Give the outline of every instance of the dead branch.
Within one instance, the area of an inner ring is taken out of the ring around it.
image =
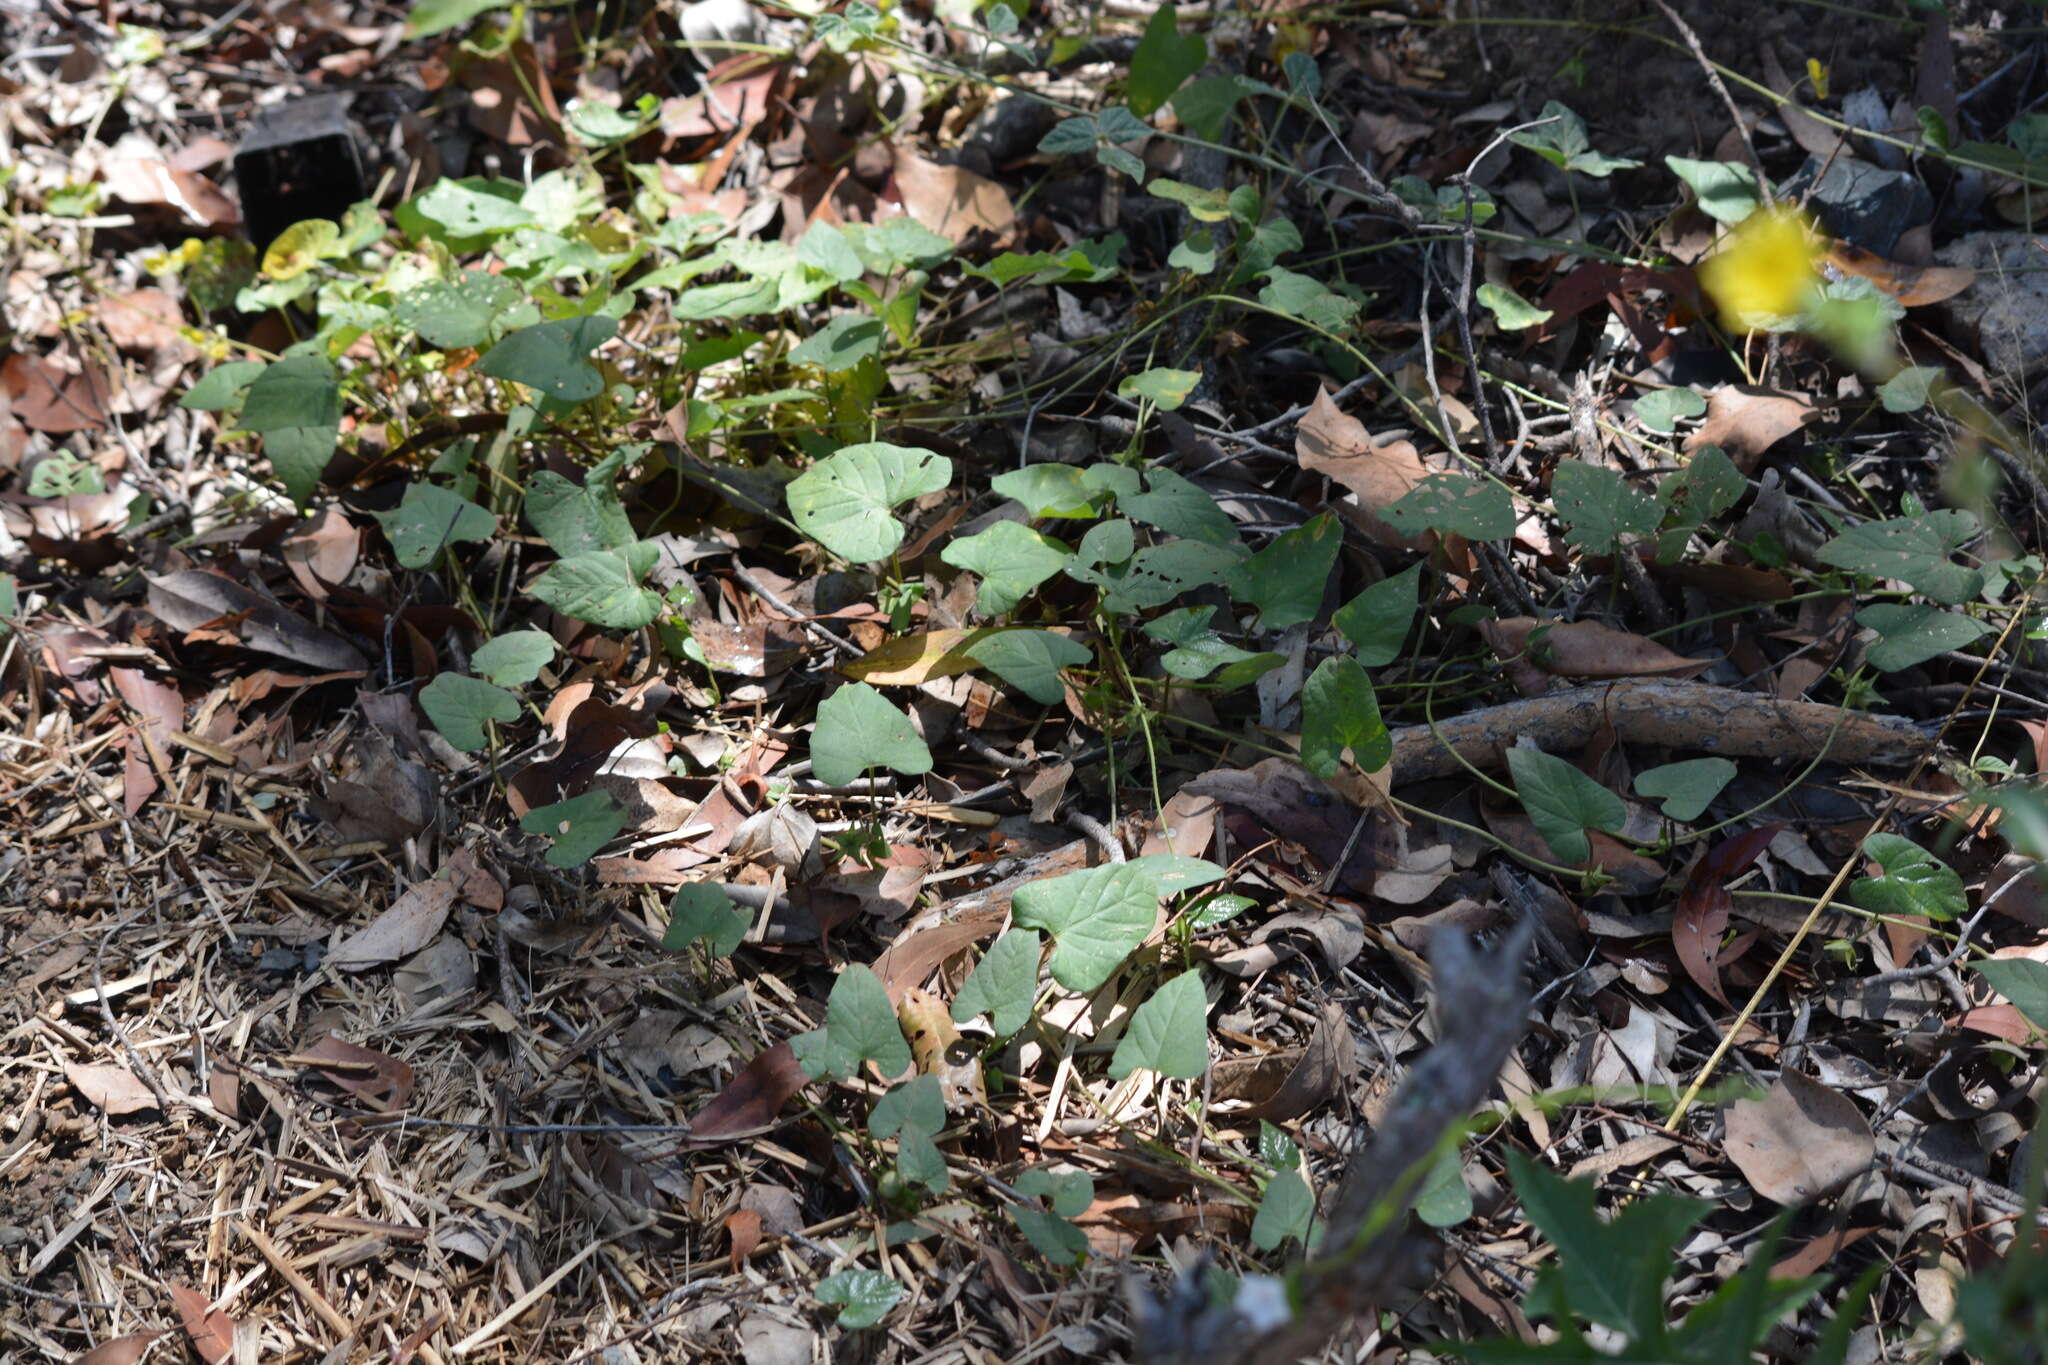
[[[1694,682],[1661,680],[1624,680],[1585,686],[1486,708],[1425,725],[1395,730],[1392,768],[1397,783],[1454,775],[1462,769],[1457,755],[1479,768],[1499,768],[1499,752],[1526,734],[1548,751],[1576,750],[1591,742],[1604,725],[1611,725],[1620,741],[1735,757],[1811,758],[1823,753],[1835,761],[1859,764],[1903,764],[1926,752],[1933,740],[1909,719],[1864,714],[1817,702],[1793,701]]]

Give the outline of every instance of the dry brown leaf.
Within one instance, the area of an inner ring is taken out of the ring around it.
[[[739,1274],[744,1262],[749,1259],[762,1240],[762,1218],[758,1211],[747,1208],[740,1208],[727,1215],[723,1223],[730,1239],[732,1271]]]
[[[66,1076],[83,1097],[110,1117],[158,1108],[158,1103],[152,1091],[125,1066],[106,1064],[66,1064]]]
[[[1380,519],[1380,513],[1407,493],[1429,473],[1413,443],[1392,437],[1375,440],[1358,420],[1342,413],[1325,390],[1321,389],[1297,427],[1296,456],[1302,467],[1336,481],[1357,497],[1353,518],[1374,541],[1385,546],[1419,550],[1427,547],[1429,536],[1404,537]]]
[[[50,360],[26,354],[14,354],[0,364],[0,392],[4,392],[18,421],[35,430],[55,435],[105,427],[107,423],[109,388],[103,374],[89,365],[75,372]]]
[[[185,633],[228,628],[245,647],[279,656],[316,669],[340,673],[365,671],[368,663],[359,650],[341,636],[315,626],[272,599],[221,574],[200,570],[182,570],[160,575],[147,575],[149,611],[171,628]]]
[[[693,1117],[685,1146],[700,1147],[723,1143],[765,1132],[774,1126],[781,1107],[808,1082],[786,1040],[762,1051],[737,1072],[721,1092]]]
[[[112,1339],[72,1359],[71,1365],[134,1365],[163,1333],[159,1331],[126,1334]]]
[[[986,231],[999,240],[1008,238],[1016,226],[1016,213],[1007,192],[994,181],[966,169],[934,162],[901,148],[895,148],[892,185],[907,214],[920,224],[960,245],[976,231]]]
[[[344,941],[326,958],[327,965],[344,971],[361,971],[405,958],[429,945],[440,931],[457,896],[456,882],[445,872],[411,887],[368,925]]]
[[[208,1365],[224,1365],[234,1357],[234,1345],[237,1326],[235,1320],[221,1310],[212,1308],[210,1297],[199,1291],[179,1284],[167,1284],[166,1288],[178,1309],[186,1332],[197,1352]]]
[[[1695,677],[1713,664],[1714,660],[1684,658],[1645,637],[1592,621],[1561,623],[1518,617],[1479,623],[1479,629],[1486,640],[1505,661],[1525,656],[1535,667],[1554,675],[1577,679],[1602,680],[1629,677]],[[1539,630],[1543,631],[1532,649],[1529,638]]]
[[[1725,1152],[1758,1193],[1782,1205],[1810,1202],[1831,1193],[1871,1167],[1877,1150],[1868,1123],[1852,1099],[1801,1073],[1785,1069],[1764,1099],[1739,1101],[1730,1106],[1726,1119]]]
[[[1701,426],[1687,438],[1682,449],[1690,455],[1709,445],[1721,447],[1744,474],[1752,473],[1768,448],[1817,418],[1819,412],[1809,398],[1755,387],[1726,385],[1709,395],[1707,416]]]
[[[195,359],[199,353],[180,333],[184,320],[177,300],[160,289],[147,288],[101,299],[94,310],[98,321],[118,348],[127,352],[152,355],[162,353],[181,361]]]
[[[931,680],[970,672],[979,665],[964,652],[967,647],[1002,631],[994,628],[948,629],[893,636],[861,657],[842,666],[841,672],[853,679],[879,686],[917,686]]]
[[[409,1064],[383,1053],[345,1041],[330,1033],[302,1052],[285,1059],[291,1063],[315,1067],[333,1084],[382,1112],[402,1110],[413,1089],[416,1074]]]
[[[1355,1043],[1342,1007],[1333,1002],[1324,1004],[1309,1043],[1276,1088],[1244,1110],[1237,1116],[1283,1122],[1305,1115],[1323,1104],[1353,1079],[1356,1068]]]
[[[975,1049],[965,1042],[942,997],[918,987],[906,988],[898,1005],[898,1022],[911,1047],[916,1073],[937,1077],[948,1113],[964,1113],[987,1103],[979,1059]]]
[[[239,222],[239,212],[233,200],[203,174],[175,169],[160,160],[126,157],[111,158],[102,169],[102,178],[112,198],[137,206],[169,206],[196,227],[225,227]]]
[[[1844,273],[1869,280],[1875,287],[1908,308],[1937,303],[1961,293],[1975,282],[1976,273],[1969,268],[1957,266],[1937,266],[1917,267],[1890,260],[1845,242],[1832,243],[1825,259],[1827,264]]]

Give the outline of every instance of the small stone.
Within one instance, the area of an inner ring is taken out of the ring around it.
[[[1940,264],[1970,268],[1978,274],[1973,285],[1938,306],[1951,330],[1963,339],[1975,339],[1993,375],[2000,378],[2023,379],[2048,352],[2048,275],[2039,271],[2040,256],[2032,235],[2022,231],[1985,231],[1964,236],[1936,253]]]

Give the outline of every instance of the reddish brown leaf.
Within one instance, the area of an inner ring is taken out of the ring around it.
[[[1752,864],[1784,825],[1774,824],[1723,841],[1707,852],[1694,866],[1677,906],[1672,929],[1673,946],[1689,977],[1719,1003],[1728,1005],[1720,980],[1721,942],[1733,903],[1726,884]]]
[[[730,1240],[732,1270],[736,1275],[761,1242],[763,1233],[761,1216],[758,1211],[748,1208],[740,1208],[727,1215],[724,1224]]]
[[[725,1088],[694,1117],[686,1145],[699,1147],[719,1144],[766,1132],[773,1127],[780,1108],[808,1082],[787,1041],[760,1052],[734,1075]]]
[[[1571,678],[1601,680],[1625,677],[1695,677],[1713,664],[1712,660],[1683,658],[1649,639],[1593,621],[1558,623],[1522,617],[1481,622],[1478,629],[1505,661],[1525,655],[1534,666],[1550,674]],[[1531,636],[1541,629],[1541,634],[1531,646]]]
[[[167,1284],[166,1288],[178,1309],[185,1329],[195,1349],[207,1365],[223,1365],[234,1357],[234,1343],[237,1326],[234,1320],[223,1311],[210,1308],[211,1300],[201,1292],[179,1284]]]
[[[1975,272],[1965,267],[1955,266],[1916,267],[1892,261],[1845,242],[1835,242],[1825,258],[1828,264],[1845,273],[1867,279],[1881,291],[1908,308],[1940,302],[1961,293],[1975,281]]]
[[[365,1048],[329,1034],[310,1047],[286,1059],[290,1063],[314,1067],[332,1083],[384,1113],[402,1109],[414,1088],[415,1074],[412,1067],[401,1060],[372,1049]]]
[[[1688,455],[1710,445],[1721,447],[1744,474],[1751,473],[1769,448],[1817,418],[1819,413],[1810,398],[1758,388],[1726,384],[1709,396],[1707,416],[1702,424],[1685,442],[1683,448]]]
[[[40,357],[16,353],[0,365],[0,386],[11,404],[13,415],[30,428],[57,436],[106,426],[109,387],[100,372],[88,366],[77,373]]]
[[[71,1365],[134,1365],[163,1332],[142,1332],[113,1338],[72,1359]]]
[[[184,321],[177,301],[162,290],[150,288],[101,299],[95,309],[95,316],[116,346],[123,351],[148,355],[166,353],[179,360],[195,359],[199,352],[180,334]]]

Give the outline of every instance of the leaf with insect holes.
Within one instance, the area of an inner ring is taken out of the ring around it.
[[[828,998],[825,1027],[790,1038],[793,1051],[805,1074],[813,1079],[829,1075],[848,1080],[857,1076],[865,1063],[873,1061],[884,1077],[898,1076],[912,1065],[911,1054],[885,987],[869,967],[854,964],[841,971]]]
[[[692,883],[679,887],[669,904],[670,918],[661,945],[671,951],[681,951],[702,938],[713,957],[728,957],[739,947],[752,921],[748,912],[738,907],[728,894],[716,886],[704,883]]]
[[[460,674],[440,673],[420,691],[418,701],[437,731],[457,750],[469,753],[483,748],[487,742],[486,721],[509,723],[518,719],[522,711],[517,696],[501,687]]]
[[[904,1291],[900,1283],[877,1270],[853,1269],[835,1274],[819,1282],[814,1292],[822,1303],[841,1305],[835,1325],[848,1330],[860,1330],[877,1326],[901,1298]]]
[[[1334,514],[1324,512],[1293,531],[1283,533],[1249,559],[1229,571],[1226,582],[1235,597],[1257,606],[1261,630],[1278,630],[1316,618],[1343,538],[1342,525]]]
[[[535,680],[544,666],[552,659],[556,648],[553,638],[543,630],[525,629],[497,636],[476,650],[471,659],[471,669],[490,682],[506,687],[520,686]]]
[[[589,478],[580,485],[549,469],[536,472],[529,480],[524,501],[525,515],[553,551],[564,557],[595,550],[615,549],[633,542],[636,538],[614,485],[608,480]]]
[[[1634,405],[1635,416],[1645,429],[1658,434],[1670,434],[1678,419],[1699,416],[1707,410],[1707,400],[1696,390],[1689,387],[1673,387],[1650,391],[1637,400]]]
[[[1354,644],[1356,662],[1366,667],[1381,667],[1399,657],[1419,606],[1420,562],[1371,586],[1334,613],[1331,623]]]
[[[1354,657],[1337,655],[1320,663],[1302,689],[1301,762],[1311,773],[1327,780],[1340,769],[1344,750],[1350,749],[1357,767],[1366,772],[1376,772],[1392,761],[1392,737],[1382,718],[1369,677]]]
[[[842,686],[818,706],[811,748],[813,770],[818,779],[833,787],[851,785],[872,767],[886,767],[906,775],[919,775],[932,769],[932,754],[908,716],[887,701],[873,686],[857,682]]]
[[[1637,795],[1660,801],[1663,814],[1674,821],[1691,821],[1703,814],[1709,804],[1736,775],[1737,765],[1723,758],[1711,757],[1670,763],[1643,771],[1636,776],[1633,785]]]
[[[1499,328],[1508,331],[1518,331],[1542,324],[1554,316],[1552,311],[1535,306],[1510,289],[1496,284],[1482,284],[1476,291],[1476,299],[1493,314]]]
[[[1540,126],[1511,135],[1510,141],[1535,152],[1561,169],[1580,172],[1596,178],[1605,178],[1616,170],[1635,167],[1642,163],[1634,160],[1607,157],[1592,151],[1585,122],[1576,112],[1554,100],[1546,103],[1539,114]]]
[[[488,510],[439,485],[417,482],[408,485],[398,508],[377,514],[400,566],[419,570],[434,562],[444,548],[459,542],[489,540],[496,532],[496,520]]]
[[[1126,95],[1131,109],[1141,116],[1149,116],[1167,102],[1207,61],[1207,43],[1202,31],[1180,33],[1174,4],[1162,3],[1154,10],[1130,59]]]
[[[1200,371],[1157,367],[1127,377],[1120,382],[1117,390],[1119,398],[1148,400],[1162,411],[1173,411],[1185,403],[1202,376]]]
[[[557,561],[529,586],[530,594],[563,614],[609,629],[635,630],[650,625],[661,613],[662,595],[641,585],[660,552],[652,542],[635,542],[617,550],[592,550]]]
[[[226,362],[211,369],[180,398],[179,406],[188,410],[222,411],[236,404],[256,377],[269,368],[265,362],[251,360]]]
[[[1464,1180],[1461,1157],[1457,1147],[1453,1145],[1442,1148],[1416,1196],[1415,1207],[1418,1218],[1431,1227],[1451,1227],[1463,1222],[1472,1215],[1474,1207],[1470,1191]]]
[[[1208,1065],[1207,1002],[1199,969],[1186,971],[1166,983],[1136,1009],[1112,1059],[1109,1071],[1110,1078],[1119,1080],[1142,1067],[1174,1078],[1191,1079],[1203,1075]]]
[[[1504,487],[1456,474],[1438,473],[1429,475],[1382,511],[1381,516],[1398,533],[1411,537],[1427,530],[1459,535],[1474,541],[1502,540],[1514,535],[1516,519],[1512,497]]]
[[[547,321],[513,331],[485,352],[475,368],[484,375],[523,384],[561,402],[576,403],[593,398],[603,391],[603,377],[587,358],[594,350],[616,334],[618,323],[612,318],[596,315]]]
[[[904,526],[890,513],[904,502],[945,489],[952,479],[952,461],[931,451],[878,442],[849,445],[818,462],[787,486],[786,496],[793,519],[801,531],[841,558],[857,563],[869,563],[892,555],[904,540]]]
[[[1957,918],[1967,909],[1967,899],[1959,873],[1906,837],[1877,832],[1864,839],[1863,852],[1882,868],[1882,876],[1859,879],[1851,885],[1850,897],[1854,904],[1876,913],[1903,916],[1918,915],[1939,921]]]
[[[1292,1238],[1306,1245],[1311,1232],[1315,1210],[1313,1193],[1297,1167],[1288,1167],[1279,1171],[1268,1184],[1254,1219],[1249,1235],[1253,1245],[1260,1250],[1273,1251]]]
[[[1059,675],[1060,669],[1088,663],[1093,653],[1086,646],[1054,632],[1034,630],[1009,630],[983,637],[967,647],[965,652],[1003,681],[1043,705],[1056,705],[1066,693]]]
[[[1235,524],[1211,493],[1171,470],[1161,467],[1147,471],[1147,492],[1119,494],[1118,510],[1132,519],[1175,535],[1215,545],[1234,546],[1240,542]]]
[[[1618,471],[1575,461],[1560,463],[1553,476],[1552,497],[1560,517],[1567,524],[1567,541],[1593,554],[1611,554],[1626,536],[1654,533],[1662,518],[1662,508],[1654,498],[1630,487]]]
[[[1856,622],[1877,632],[1883,638],[1866,652],[1866,661],[1882,672],[1893,672],[1912,667],[1968,645],[1990,631],[1989,624],[1976,618],[1925,604],[1880,603],[1869,606],[1856,613]]]
[[[980,533],[949,542],[940,552],[943,563],[973,572],[982,578],[977,590],[976,608],[985,615],[998,615],[1011,611],[1038,586],[1062,570],[1072,558],[1072,551],[1063,543],[1016,522],[1001,520]]]
[[[1565,760],[1534,749],[1511,748],[1506,756],[1519,798],[1533,825],[1563,863],[1577,867],[1592,855],[1587,829],[1618,833],[1626,824],[1627,808],[1620,798]]]
[[[1954,563],[1951,557],[1978,532],[1977,518],[1960,509],[1937,509],[1909,517],[1860,524],[1824,543],[1817,556],[1823,563],[1855,573],[1898,580],[1944,605],[1957,606],[1976,597],[1984,587],[1983,573]]]
[[[514,328],[540,321],[538,313],[515,279],[486,271],[466,270],[454,281],[431,281],[401,294],[392,313],[400,324],[410,328],[431,346],[444,349],[479,347]]]
[[[1666,155],[1666,164],[1694,193],[1702,210],[1717,221],[1732,225],[1740,222],[1760,207],[1757,181],[1750,168],[1740,163],[1700,160]]]
[[[1980,961],[1970,964],[1998,994],[2006,999],[2037,1029],[2048,1031],[2048,964],[2030,959],[2011,958]]]
[[[950,1010],[954,1021],[963,1023],[985,1013],[989,1015],[997,1039],[1012,1037],[1027,1022],[1037,991],[1041,944],[1038,934],[1027,929],[1011,929],[1002,934],[981,958],[958,993]]]
[[[608,792],[599,790],[531,810],[519,821],[522,832],[549,836],[552,842],[545,859],[552,866],[559,868],[575,867],[584,863],[623,829],[626,817],[624,810]]]

